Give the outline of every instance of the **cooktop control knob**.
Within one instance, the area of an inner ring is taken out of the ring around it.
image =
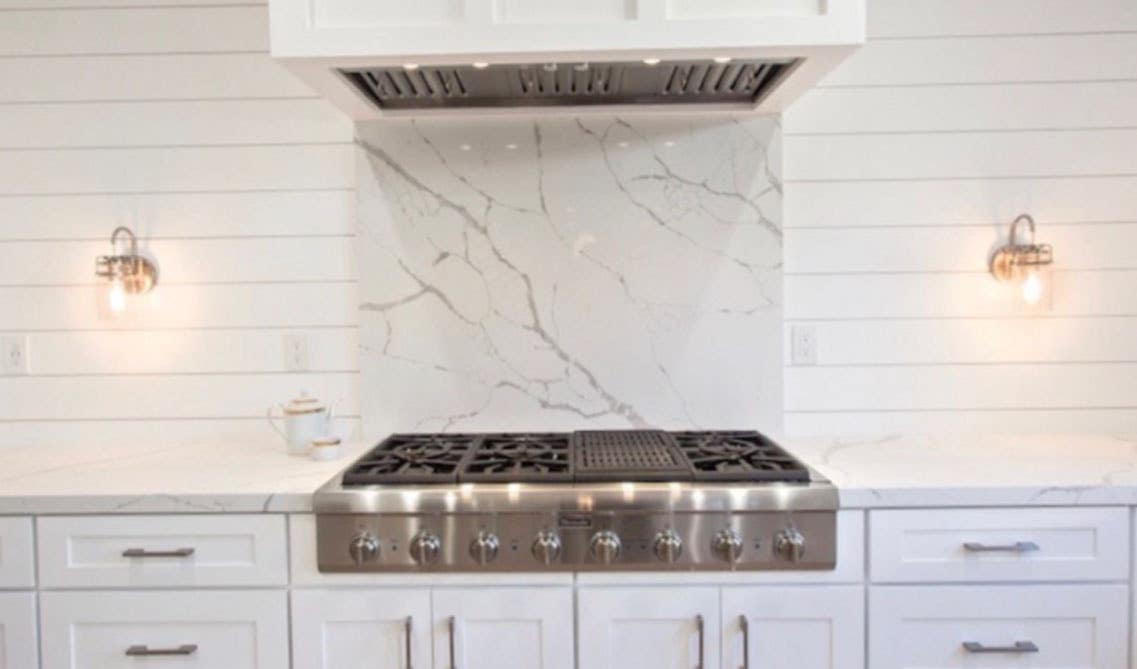
[[[660,560],[667,563],[673,563],[681,556],[683,543],[681,539],[677,533],[671,529],[665,529],[658,532],[655,536],[653,544],[653,551],[656,557]]]
[[[717,558],[725,562],[732,563],[737,562],[741,555],[743,546],[742,539],[738,532],[730,528],[724,528],[716,533],[712,540],[711,545],[712,554]]]
[[[531,547],[531,553],[538,561],[545,565],[550,565],[558,560],[561,552],[561,541],[558,535],[552,531],[540,531],[537,534]]]
[[[363,532],[354,536],[349,544],[348,551],[353,561],[357,565],[361,565],[378,559],[380,551],[380,544],[378,538],[367,532]]]
[[[409,550],[411,555],[415,562],[421,565],[427,565],[436,561],[439,556],[441,549],[441,540],[437,535],[427,530],[422,530],[413,537],[410,543]]]
[[[471,542],[469,548],[469,552],[471,556],[478,564],[485,565],[494,560],[498,552],[500,544],[499,538],[493,533],[482,529]]]
[[[605,564],[609,564],[615,561],[619,557],[621,550],[621,542],[618,536],[615,532],[604,530],[595,533],[592,537],[590,543],[590,550],[593,557]]]
[[[774,539],[773,549],[777,555],[790,562],[798,562],[804,557],[805,549],[805,538],[799,531],[792,527],[788,527],[776,535]]]

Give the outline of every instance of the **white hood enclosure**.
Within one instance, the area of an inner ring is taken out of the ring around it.
[[[571,106],[574,112],[590,110],[649,109],[751,110],[764,113],[779,113],[865,41],[865,0],[573,0],[270,0],[272,55],[357,121],[392,115],[554,110]]]

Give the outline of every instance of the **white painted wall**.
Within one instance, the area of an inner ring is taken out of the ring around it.
[[[802,323],[818,328],[818,366],[786,368],[786,431],[795,434],[952,430],[1129,430],[1137,425],[1137,4],[1132,0],[870,0],[868,45],[785,115],[786,329]],[[1055,244],[1054,309],[1034,316],[985,272],[988,253],[1005,237],[1010,220],[1025,210],[1038,219],[1040,240]]]
[[[217,0],[0,0],[0,336],[26,335],[31,348],[31,377],[0,377],[0,445],[131,438],[265,438],[269,433],[263,418],[266,407],[303,389],[338,402],[350,431],[357,424],[357,378],[352,125],[268,58],[267,8],[262,4]],[[155,306],[115,322],[98,319],[93,258],[110,250],[109,235],[118,224],[132,225],[160,264],[161,278]],[[285,373],[283,339],[290,332],[309,337],[311,373]]]

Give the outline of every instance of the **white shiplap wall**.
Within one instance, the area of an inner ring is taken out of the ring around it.
[[[786,430],[792,434],[954,430],[1137,430],[1137,3],[1132,0],[869,0],[869,44],[785,115],[785,180],[787,362],[789,334],[795,323],[817,327],[818,366],[786,368]],[[1016,214],[1026,211],[1038,219],[1040,240],[1054,243],[1057,260],[1052,310],[1039,315],[1026,312],[1011,291],[986,274],[986,260]]]
[[[0,445],[131,438],[266,438],[265,409],[303,389],[338,403],[342,432],[357,429],[356,272],[351,251],[354,233],[352,125],[269,58],[267,8],[263,3],[214,0],[0,0],[0,335],[26,335],[30,344],[32,376],[0,378]],[[156,305],[115,322],[98,318],[93,272],[94,257],[109,250],[108,235],[119,223],[133,226],[162,269]],[[308,336],[311,372],[285,372],[283,337],[293,333]]]

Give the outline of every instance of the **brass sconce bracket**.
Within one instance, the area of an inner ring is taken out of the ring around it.
[[[997,279],[1005,281],[1016,279],[1024,270],[1034,267],[1043,266],[1053,263],[1053,250],[1050,244],[1035,244],[1035,223],[1031,215],[1023,214],[1016,218],[1012,224],[1008,244],[997,249],[990,259],[990,271]],[[1028,225],[1030,233],[1030,243],[1019,243],[1017,231],[1019,224],[1024,222]]]
[[[103,278],[121,285],[123,291],[128,294],[140,294],[148,292],[156,285],[158,278],[158,270],[155,263],[138,253],[136,236],[129,228],[121,226],[113,231],[111,241],[113,254],[96,257],[96,276]],[[119,236],[126,236],[128,240],[128,252],[119,254]]]

